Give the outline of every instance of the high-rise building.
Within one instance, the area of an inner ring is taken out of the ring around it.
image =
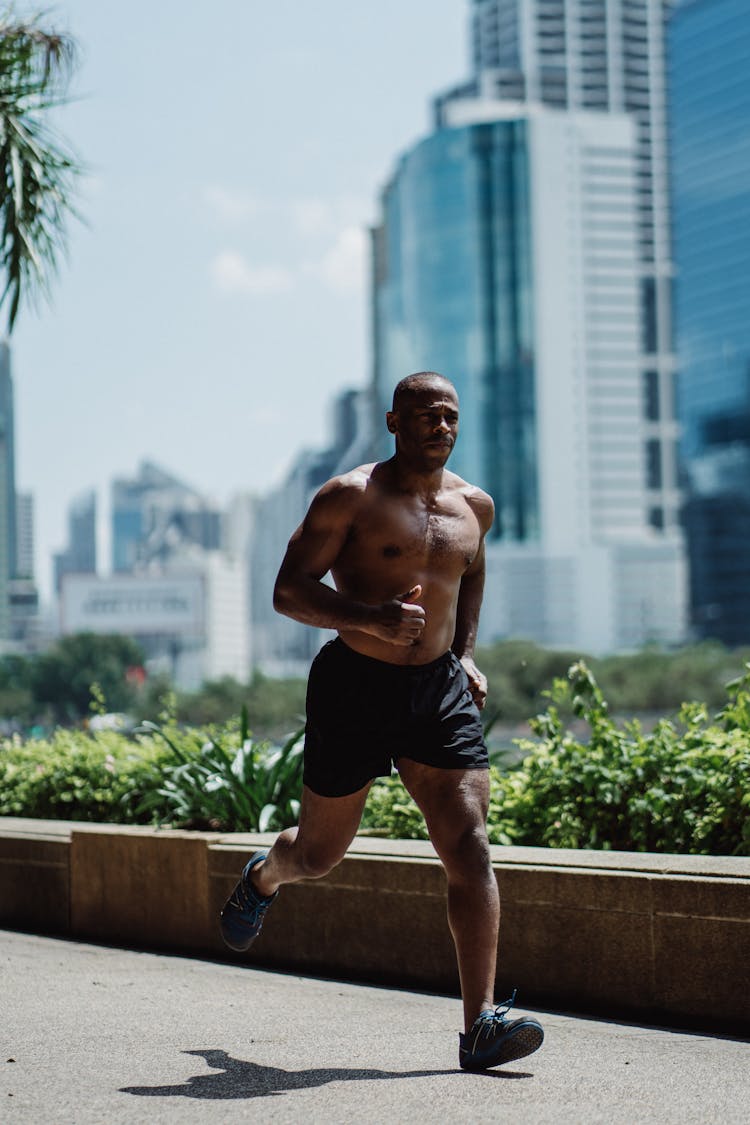
[[[15,575],[17,559],[16,536],[16,510],[13,387],[11,368],[10,349],[6,341],[0,341],[0,641],[9,639],[11,635],[10,594],[9,583]]]
[[[221,545],[222,514],[219,507],[155,464],[146,461],[141,464],[135,478],[114,480],[112,487],[112,537],[113,569],[115,573],[131,573],[138,565],[171,551],[171,545],[178,541],[196,545],[206,550],[217,550]]]
[[[35,573],[34,560],[34,510],[33,495],[29,493],[16,493],[16,576],[20,578],[33,578]]]
[[[53,556],[54,576],[54,588],[59,597],[64,576],[69,574],[92,575],[97,571],[96,533],[97,513],[97,499],[95,491],[91,490],[82,494],[71,503],[68,510],[68,532],[66,548]]]
[[[310,628],[275,612],[273,608],[273,587],[289,539],[302,520],[314,493],[330,477],[343,473],[370,459],[372,443],[370,392],[363,390],[347,390],[338,395],[332,407],[332,441],[326,449],[319,451],[305,450],[298,455],[283,484],[257,502],[251,559],[252,579],[252,653],[254,663],[269,675],[304,675],[321,643],[331,635],[327,631]]]
[[[438,369],[455,381],[461,404],[461,434],[449,468],[486,489],[496,501],[496,521],[488,537],[488,576],[482,620],[483,638],[522,634],[550,644],[576,644],[593,651],[632,647],[648,640],[674,641],[682,635],[684,590],[681,539],[650,518],[648,479],[642,461],[644,430],[638,344],[640,266],[637,251],[636,135],[628,115],[569,112],[464,99],[444,108],[444,125],[404,155],[382,197],[382,226],[375,232],[376,388],[381,414],[398,377],[411,370]]]
[[[750,51],[750,8],[745,0],[686,0],[674,10],[669,33],[672,107],[672,164],[676,267],[676,312],[684,464],[687,473],[685,519],[690,564],[692,625],[698,636],[718,638],[729,644],[750,643],[750,285],[750,144],[750,84],[746,78]]]
[[[483,639],[520,634],[551,644],[572,644],[594,651],[633,647],[651,640],[674,643],[684,636],[686,574],[679,523],[671,316],[671,263],[667,198],[663,22],[668,5],[661,0],[528,0],[473,0],[474,73],[471,79],[436,99],[436,130],[403,156],[382,196],[382,222],[373,234],[375,401],[381,417],[394,385],[409,370],[438,369],[455,381],[461,402],[461,434],[451,467],[494,495],[497,517],[488,539],[488,577],[482,621]]]
[[[657,531],[678,527],[679,505],[671,301],[673,274],[670,234],[666,79],[665,74],[665,25],[674,0],[472,0],[472,79],[441,95],[435,102],[437,125],[444,124],[449,105],[465,99],[540,104],[564,110],[585,110],[606,114],[628,114],[635,127],[634,174],[637,249],[639,265],[639,364],[643,401],[643,457],[649,521]]]

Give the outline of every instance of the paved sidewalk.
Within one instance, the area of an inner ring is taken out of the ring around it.
[[[113,949],[0,931],[0,1120],[11,1125],[81,1125],[231,1123],[421,1123],[517,1121],[530,1125],[746,1123],[750,1048],[748,1042],[541,1013],[547,1037],[539,1053],[484,1075],[465,1074],[457,1068],[458,1001],[449,998],[287,976],[234,965]]]

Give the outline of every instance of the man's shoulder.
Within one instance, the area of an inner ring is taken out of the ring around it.
[[[446,472],[448,486],[453,491],[460,494],[475,513],[481,524],[486,528],[490,526],[494,518],[494,503],[491,496],[479,487],[468,482],[453,472]]]
[[[318,495],[323,496],[353,497],[364,492],[370,482],[376,463],[361,465],[346,472],[330,478],[319,490]]]
[[[375,466],[375,463],[368,465],[361,465],[345,473],[332,477],[321,486],[316,494],[311,507],[319,511],[324,510],[342,515],[351,514],[361,503],[364,497]]]

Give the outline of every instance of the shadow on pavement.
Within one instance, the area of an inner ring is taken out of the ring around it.
[[[119,1092],[142,1096],[181,1096],[193,1098],[222,1100],[272,1096],[293,1090],[319,1087],[335,1081],[362,1081],[427,1077],[464,1072],[449,1070],[390,1071],[361,1069],[326,1068],[291,1071],[235,1059],[221,1049],[189,1050],[182,1053],[203,1057],[207,1064],[219,1073],[193,1076],[180,1085],[122,1087]],[[529,1073],[513,1071],[486,1071],[484,1077],[514,1079],[532,1077]]]

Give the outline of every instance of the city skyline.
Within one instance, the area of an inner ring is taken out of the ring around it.
[[[169,1],[155,11],[140,0],[129,8],[125,25],[94,0],[68,0],[55,8],[51,22],[67,29],[81,42],[82,62],[72,90],[77,100],[57,114],[58,126],[89,166],[79,206],[88,223],[71,227],[70,253],[53,288],[52,305],[23,312],[11,342],[15,377],[18,488],[35,496],[36,577],[46,599],[51,593],[52,553],[64,549],[66,510],[75,496],[95,486],[100,510],[99,557],[109,562],[107,495],[111,480],[151,458],[224,505],[236,490],[266,491],[280,480],[299,450],[326,441],[328,410],[335,395],[346,386],[363,386],[370,380],[366,229],[375,217],[377,196],[394,157],[424,131],[430,115],[428,92],[464,77],[468,69],[468,6],[465,0],[444,0],[437,20],[429,0],[352,4],[330,0],[313,12],[283,1],[273,6],[217,4],[211,17],[225,37],[204,57],[205,15]]]

